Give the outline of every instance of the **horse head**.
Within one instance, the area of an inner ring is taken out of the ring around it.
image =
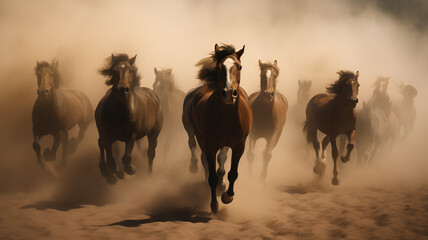
[[[51,64],[45,61],[39,62],[38,60],[36,66],[35,71],[37,78],[38,89],[37,92],[38,96],[43,97],[49,96],[55,88],[58,88],[59,79],[58,68],[58,62],[57,60],[53,60]]]
[[[229,105],[234,104],[239,93],[239,88],[241,71],[242,67],[241,63],[240,58],[244,52],[245,46],[240,50],[236,52],[230,53],[226,52],[223,47],[219,47],[216,43],[214,56],[218,59],[216,65],[218,76],[218,83],[221,90],[221,95],[224,103]]]
[[[260,74],[260,81],[261,91],[260,93],[262,97],[265,102],[273,102],[275,94],[276,88],[277,78],[279,74],[279,68],[277,64],[277,60],[275,60],[273,64],[269,62],[265,63],[261,62],[261,60],[259,60]]]
[[[309,100],[310,96],[310,89],[312,84],[311,80],[299,80],[298,83],[298,87],[297,98],[298,103],[306,104]]]
[[[154,68],[155,77],[155,81],[153,84],[153,90],[158,94],[161,99],[168,98],[169,94],[173,89],[174,85],[174,81],[171,67],[170,69],[157,70],[157,68]]]

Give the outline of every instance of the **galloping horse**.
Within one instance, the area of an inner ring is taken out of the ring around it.
[[[167,157],[168,151],[171,144],[174,140],[178,140],[177,136],[182,129],[181,124],[179,119],[182,115],[182,105],[184,101],[185,94],[183,91],[176,87],[173,75],[171,69],[158,70],[154,67],[154,72],[156,76],[155,81],[153,84],[153,89],[159,97],[163,112],[164,117],[164,121],[162,133],[160,137],[162,141],[164,148],[165,157]]]
[[[346,156],[341,157],[342,162],[349,161],[351,152],[354,147],[354,140],[356,125],[356,115],[355,108],[358,101],[357,97],[359,85],[358,80],[359,72],[353,73],[349,71],[339,71],[339,79],[335,82],[327,87],[327,92],[334,94],[333,96],[325,94],[316,94],[309,102],[306,109],[306,120],[304,124],[304,130],[308,143],[312,143],[316,154],[316,162],[313,170],[315,174],[323,175],[325,168],[325,149],[330,141],[332,148],[332,155],[334,164],[332,184],[337,186],[339,183],[337,164],[338,151],[336,143],[336,137],[341,134],[345,134],[348,138],[347,151]],[[326,134],[322,142],[322,154],[320,158],[319,154],[320,146],[317,136],[317,129]]]
[[[417,95],[417,89],[411,85],[398,84],[403,98],[399,101],[397,105],[399,112],[399,126],[398,135],[405,141],[411,131],[412,133],[414,123],[416,118],[416,110],[414,104],[414,99]]]
[[[43,168],[45,165],[43,158],[47,161],[51,161],[55,160],[57,150],[61,142],[63,146],[62,157],[62,164],[66,165],[66,158],[67,154],[73,153],[84,136],[85,132],[93,118],[93,108],[87,96],[81,92],[77,90],[59,88],[60,80],[60,76],[58,70],[58,61],[53,60],[51,64],[44,61],[38,62],[35,71],[37,78],[38,88],[37,92],[38,96],[34,105],[32,115],[34,143],[33,148],[36,153],[38,162]],[[51,150],[45,149],[42,157],[41,153],[40,138],[48,134],[53,135],[54,141]],[[77,139],[74,138],[68,139],[68,131],[77,124],[79,127],[79,134]]]
[[[200,67],[198,78],[205,84],[188,93],[183,104],[183,124],[189,136],[189,147],[193,152],[196,145],[195,134],[202,152],[202,163],[208,166],[208,180],[211,191],[211,205],[212,212],[216,212],[218,208],[218,204],[216,194],[216,187],[218,183],[223,184],[224,169],[216,173],[216,154],[219,149],[229,147],[232,149],[232,160],[230,172],[228,173],[229,187],[227,191],[223,193],[221,198],[223,203],[227,204],[233,201],[234,193],[233,187],[238,175],[238,165],[245,148],[245,142],[250,130],[252,123],[252,113],[247,94],[240,86],[241,57],[244,52],[244,47],[240,50],[236,52],[234,47],[230,45],[218,46],[216,43],[215,50],[210,57],[201,60],[195,65]],[[195,168],[194,156],[192,152],[192,164]]]
[[[107,77],[106,85],[112,86],[100,101],[96,109],[95,116],[97,126],[99,134],[100,163],[99,164],[101,175],[106,178],[108,184],[115,184],[118,176],[121,180],[124,176],[123,172],[117,170],[115,160],[112,154],[112,145],[114,141],[121,141],[126,143],[125,152],[122,160],[125,172],[130,175],[135,174],[135,166],[131,165],[131,153],[136,141],[146,136],[148,137],[149,147],[147,152],[148,156],[148,170],[151,175],[158,135],[162,129],[163,119],[162,111],[159,100],[155,92],[148,88],[140,87],[140,78],[137,68],[134,64],[136,59],[136,55],[130,59],[127,54],[112,55],[106,61],[106,66],[100,70],[100,74]],[[107,156],[107,163],[105,160],[105,152]]]
[[[265,180],[267,173],[267,168],[272,156],[272,151],[278,142],[284,127],[286,120],[286,115],[288,108],[288,101],[276,88],[277,78],[280,71],[276,59],[273,64],[271,63],[262,63],[259,59],[259,64],[261,72],[260,75],[261,90],[250,95],[249,99],[253,114],[253,125],[249,137],[249,148],[248,157],[251,173],[252,163],[254,159],[254,149],[256,141],[261,138],[265,139],[267,143],[263,155],[264,160],[261,175],[261,179]]]

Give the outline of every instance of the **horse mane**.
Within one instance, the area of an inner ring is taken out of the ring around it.
[[[117,81],[117,74],[115,74],[115,70],[114,69],[116,65],[120,62],[129,60],[129,56],[126,54],[117,54],[119,55],[114,55],[114,59],[110,56],[106,58],[105,62],[104,67],[98,70],[99,74],[100,74],[108,78],[105,83],[107,86],[114,85]],[[137,65],[136,67],[134,63],[133,69],[134,67],[134,70],[132,74],[132,87],[139,87],[140,85],[140,81],[141,77],[138,71]]]
[[[279,67],[275,64],[269,61],[267,62],[262,62],[260,68],[261,69],[262,67],[266,67],[273,68],[277,73],[278,76],[280,72],[280,71]]]
[[[219,50],[218,51],[214,51],[210,53],[211,57],[204,58],[199,61],[195,64],[195,66],[200,68],[198,72],[197,77],[200,81],[204,83],[215,82],[217,81],[218,70],[217,67],[218,62],[222,60],[226,56],[235,54],[235,47],[232,45],[221,45],[223,46],[219,46]]]
[[[342,70],[337,72],[338,75],[339,73],[339,79],[333,83],[329,84],[326,88],[327,92],[330,93],[336,94],[340,92],[345,82],[350,78],[355,78],[355,74],[353,72],[349,71],[345,71]]]
[[[61,77],[59,73],[58,66],[58,60],[55,59],[54,58],[50,64],[46,61],[44,61],[38,62],[37,66],[34,69],[35,72],[39,71],[41,68],[46,67],[50,69],[53,73],[54,82],[54,86],[55,88],[59,88],[61,80]]]

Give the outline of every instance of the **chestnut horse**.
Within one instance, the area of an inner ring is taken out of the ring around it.
[[[288,108],[288,101],[280,92],[276,90],[277,78],[280,71],[276,59],[273,64],[269,62],[263,64],[259,59],[260,72],[260,82],[261,90],[250,95],[249,99],[253,114],[253,125],[249,137],[249,146],[248,157],[250,169],[250,174],[252,170],[252,164],[254,160],[254,150],[255,144],[258,139],[263,138],[266,140],[266,147],[263,153],[263,166],[260,178],[265,180],[267,175],[267,168],[272,156],[272,150],[277,144],[283,130],[286,120],[286,115]]]
[[[61,164],[66,165],[66,158],[67,154],[72,153],[76,150],[77,146],[83,138],[86,131],[93,118],[93,108],[87,96],[81,92],[77,90],[59,88],[60,78],[58,70],[58,61],[53,60],[51,64],[44,61],[38,62],[35,71],[37,78],[38,88],[37,92],[38,96],[34,105],[32,115],[34,143],[33,148],[36,153],[38,163],[44,168],[45,164],[42,160],[51,161],[55,160],[57,150],[61,142],[63,147]],[[54,137],[53,145],[51,149],[45,149],[42,157],[41,153],[40,138],[48,134]],[[79,133],[77,139],[74,138],[68,139],[68,131],[77,124],[79,127]]]
[[[312,143],[314,149],[316,154],[316,160],[313,172],[322,176],[324,172],[326,163],[325,156],[325,150],[329,142],[331,142],[333,162],[334,164],[332,184],[337,186],[339,182],[337,164],[338,151],[336,143],[336,137],[341,134],[346,134],[348,141],[346,155],[341,157],[342,162],[349,161],[351,152],[354,147],[354,140],[356,125],[356,113],[355,108],[358,102],[357,98],[359,86],[358,80],[359,72],[353,73],[349,71],[339,71],[339,79],[335,82],[327,87],[327,92],[335,95],[321,94],[315,95],[309,102],[306,109],[306,120],[304,124],[304,130],[308,143]],[[320,158],[319,154],[320,146],[317,136],[317,129],[326,134],[322,142],[322,154]]]
[[[115,184],[118,176],[121,180],[124,176],[123,172],[117,170],[115,160],[112,154],[112,145],[114,141],[121,141],[126,143],[125,151],[122,161],[126,173],[132,176],[135,172],[135,166],[131,165],[131,155],[135,142],[145,136],[148,137],[149,146],[147,151],[148,159],[148,170],[151,175],[153,162],[158,136],[162,128],[163,120],[162,111],[159,100],[155,92],[149,88],[139,87],[140,83],[140,77],[136,66],[134,64],[137,57],[129,58],[127,54],[112,55],[106,61],[106,66],[100,70],[100,74],[107,77],[106,85],[112,86],[100,101],[96,109],[95,114],[96,123],[99,134],[100,161],[99,166],[101,174],[106,179],[109,184]],[[107,156],[107,163],[105,160],[105,152]]]
[[[218,46],[216,43],[215,50],[210,57],[201,60],[195,65],[200,67],[198,78],[205,84],[188,93],[183,104],[183,124],[189,136],[189,147],[192,149],[196,148],[194,139],[195,135],[202,151],[202,162],[208,166],[208,180],[211,191],[211,205],[212,212],[216,212],[218,208],[218,204],[216,194],[216,189],[218,182],[222,183],[224,172],[218,176],[216,172],[216,153],[221,148],[224,154],[224,150],[226,146],[232,149],[232,157],[231,168],[228,174],[229,186],[228,190],[221,195],[222,202],[226,204],[232,202],[234,195],[234,184],[238,175],[238,165],[245,148],[245,142],[250,130],[252,123],[252,113],[247,94],[240,86],[241,57],[244,52],[244,47],[240,50],[236,52],[234,47],[231,45]],[[194,167],[196,163],[192,161]]]
[[[156,93],[160,99],[160,102],[163,110],[164,120],[163,128],[162,133],[160,137],[160,141],[162,142],[161,146],[163,146],[163,153],[165,158],[168,158],[169,149],[172,142],[176,141],[180,141],[179,139],[182,128],[180,121],[180,117],[182,116],[182,106],[184,101],[185,93],[176,86],[172,72],[172,68],[160,70],[154,68],[154,72],[156,77],[153,85],[153,89]]]

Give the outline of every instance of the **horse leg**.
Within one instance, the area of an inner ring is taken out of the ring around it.
[[[38,164],[43,168],[45,168],[45,163],[44,163],[41,155],[41,151],[40,140],[41,136],[33,129],[34,142],[33,143],[33,150],[35,151],[37,159]]]
[[[102,139],[100,137],[98,140],[98,144],[100,152],[100,160],[99,165],[101,176],[106,178],[108,173],[107,165],[105,161],[105,145]]]
[[[329,141],[330,143],[328,136],[325,136],[322,141],[322,148],[321,157],[317,157],[317,159],[313,170],[314,172],[315,173],[321,176],[324,174],[326,166],[326,149],[328,145]]]
[[[202,151],[201,156],[201,162],[204,169],[205,177],[206,180],[208,180],[209,175],[209,171],[208,166],[207,159],[204,153]]]
[[[54,135],[54,141],[51,150],[47,149],[43,152],[43,158],[47,161],[51,161],[55,160],[56,156],[56,153],[59,146],[60,141],[60,137],[57,133],[57,135]]]
[[[124,173],[125,171],[128,175],[132,175],[135,174],[136,169],[135,166],[130,164],[131,162],[131,155],[133,148],[135,144],[136,137],[136,133],[133,133],[130,138],[125,144],[125,151],[123,156],[122,161],[124,168]]]
[[[272,153],[273,149],[277,144],[279,140],[281,133],[276,133],[268,140],[267,141],[266,147],[264,151],[263,152],[263,166],[260,177],[261,180],[265,181],[267,176],[267,169],[270,161],[272,157]]]
[[[149,145],[148,150],[148,171],[150,176],[152,174],[152,170],[153,162],[155,155],[155,151],[157,144],[157,139],[159,135],[160,132],[158,131],[151,133],[148,136]]]
[[[325,168],[325,162],[323,162],[320,158],[319,152],[320,150],[320,144],[317,138],[317,129],[315,128],[312,128],[308,129],[308,134],[309,138],[312,143],[314,150],[315,150],[316,158],[315,164],[313,170],[314,173],[319,175],[322,176],[324,172]]]
[[[78,146],[83,139],[84,137],[84,135],[89,125],[89,123],[80,122],[79,125],[79,131],[77,139],[75,138],[71,138],[69,141],[69,152],[70,154],[75,152]]]
[[[228,174],[229,186],[228,190],[227,191],[223,193],[221,198],[223,203],[228,204],[233,201],[234,195],[234,184],[238,176],[238,169],[239,161],[244,151],[245,147],[245,142],[242,142],[232,148],[232,157],[231,168]]]
[[[68,152],[68,132],[66,131],[60,131],[59,135],[62,143],[63,149],[62,154],[62,158],[61,165],[65,167],[67,163],[66,160]]]
[[[211,192],[211,202],[210,206],[213,213],[216,213],[218,209],[218,204],[216,192],[216,188],[218,183],[218,178],[216,172],[216,163],[215,159],[216,155],[216,151],[214,151],[210,150],[202,153],[205,155],[208,167],[209,177],[208,175],[208,180]]]
[[[226,182],[225,184],[224,179],[225,171],[224,166],[227,159],[227,157],[228,147],[225,147],[221,148],[219,153],[217,156],[217,161],[219,165],[218,169],[217,170],[218,183],[217,188],[217,194],[220,194],[225,191],[226,187]]]
[[[252,175],[252,168],[255,156],[254,152],[256,140],[254,136],[251,134],[250,133],[249,140],[249,147],[247,155],[248,155],[249,170],[249,174]]]
[[[112,146],[113,142],[111,141],[110,141],[104,145],[106,151],[107,159],[107,165],[105,166],[106,172],[105,171],[106,177],[105,175],[108,184],[113,185],[117,182],[117,178],[112,174],[116,172],[116,162],[113,156],[112,150]]]
[[[342,162],[345,163],[349,161],[350,159],[350,155],[354,147],[354,144],[355,130],[354,130],[346,136],[348,137],[347,151],[346,155],[341,157]]]
[[[334,175],[332,180],[332,184],[335,185],[339,185],[338,173],[337,164],[338,151],[336,143],[336,136],[330,136],[330,140],[332,149],[332,155],[334,166],[333,171],[333,175]]]
[[[194,130],[186,129],[188,131],[186,131],[188,135],[188,145],[191,151],[191,164],[189,168],[189,172],[193,173],[197,173],[198,171],[198,164],[197,166],[198,159],[196,155],[196,142],[195,135],[193,131]]]

